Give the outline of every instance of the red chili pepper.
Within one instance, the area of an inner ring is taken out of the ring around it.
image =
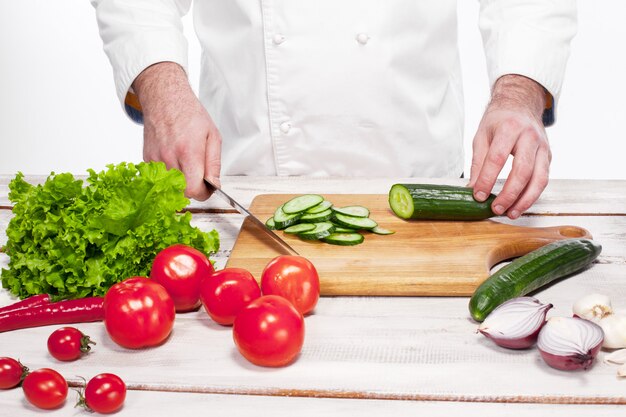
[[[0,308],[0,314],[3,314],[12,311],[33,307],[50,303],[50,296],[47,294],[38,294],[40,295],[35,295],[14,303],[10,305]]]
[[[64,324],[100,321],[104,320],[103,297],[90,297],[81,299],[68,300],[41,305],[29,308],[24,308],[0,314],[0,332],[26,328],[57,324]]]

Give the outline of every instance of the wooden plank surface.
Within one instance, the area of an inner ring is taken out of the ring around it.
[[[123,413],[137,415],[138,404],[152,415],[172,415],[183,403],[185,411],[203,413],[210,409],[237,416],[243,411],[264,409],[293,412],[328,415],[355,412],[365,415],[393,412],[414,415],[422,411],[432,415],[527,415],[536,413],[554,415],[622,415],[625,401],[624,381],[615,376],[616,368],[600,361],[588,372],[569,373],[556,371],[543,364],[536,350],[510,351],[496,347],[475,332],[476,325],[468,318],[466,297],[433,298],[349,297],[322,297],[313,315],[306,319],[307,333],[303,352],[292,366],[279,369],[258,368],[243,360],[235,350],[230,329],[215,325],[203,311],[177,316],[175,330],[170,340],[158,348],[136,351],[123,350],[109,340],[102,325],[95,323],[78,326],[99,340],[94,353],[74,363],[58,363],[45,352],[45,341],[54,326],[0,334],[0,355],[20,357],[33,368],[46,366],[58,369],[74,383],[78,383],[77,374],[88,377],[101,372],[114,372],[123,377],[134,391]],[[536,293],[541,300],[556,304],[550,315],[570,315],[572,300],[591,291],[610,293],[619,307],[626,309],[626,181],[553,181],[529,215],[511,223],[532,227],[547,227],[571,223],[586,228],[604,245],[603,253],[592,268]],[[388,190],[389,180],[269,179],[225,178],[223,183],[235,197],[248,205],[256,194],[272,192],[383,193]],[[225,211],[222,202],[195,203],[194,223],[206,230],[216,228],[220,233],[223,245],[215,258],[220,268],[225,264],[242,221],[241,216]],[[26,415],[38,413],[19,401],[19,391],[0,392],[0,415]],[[0,209],[0,246],[7,240],[4,231],[10,217],[10,211]],[[0,180],[0,201],[6,201],[6,180]],[[49,415],[69,415],[71,407],[67,406]],[[9,257],[0,253],[0,267],[6,267]],[[10,300],[5,292],[0,292],[0,306]],[[407,402],[391,399],[412,399]],[[585,403],[610,405],[580,405]]]
[[[387,195],[381,194],[322,194],[337,207],[356,205],[367,207],[370,211],[370,217],[382,227],[397,232],[392,235],[379,235],[369,232],[361,232],[365,237],[363,244],[352,246],[336,246],[317,241],[307,241],[281,231],[275,232],[300,254],[313,262],[319,274],[322,295],[445,296],[471,295],[477,286],[489,276],[491,267],[504,260],[523,255],[553,241],[576,237],[592,237],[588,231],[575,225],[562,225],[542,228],[521,226],[489,220],[479,221],[407,221],[399,218],[390,210]],[[258,278],[269,260],[282,253],[280,246],[251,222],[245,222],[239,234],[227,265],[248,269]],[[263,221],[272,216],[276,209],[297,195],[291,194],[261,194],[252,201],[250,211]]]
[[[504,415],[519,417],[535,417],[539,416],[562,417],[614,417],[623,416],[625,406],[617,405],[571,405],[480,403],[425,401],[395,401],[356,399],[340,399],[260,396],[147,391],[129,390],[124,407],[113,415],[117,417],[135,417],[140,416],[161,417],[170,417],[184,413],[191,416],[219,416],[238,417],[263,416],[286,417],[355,416],[365,417],[396,416],[413,416],[446,417],[454,416],[473,417],[500,417]],[[0,415],[25,417],[46,415],[51,417],[84,416],[89,415],[74,408],[75,393],[71,392],[66,402],[61,408],[44,412],[36,409],[26,402],[20,389],[0,392]]]

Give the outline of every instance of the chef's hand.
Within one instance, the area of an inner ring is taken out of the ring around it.
[[[211,118],[197,98],[190,86],[184,71],[179,65],[171,62],[162,62],[146,68],[134,81],[133,88],[137,95],[142,107],[144,123],[144,139],[143,156],[145,161],[163,161],[168,168],[176,168],[182,171],[186,178],[187,186],[185,193],[188,197],[204,201],[211,195],[202,179],[207,178],[219,187],[219,180],[221,161],[221,135]]]
[[[511,220],[517,218],[533,204],[547,185],[551,153],[546,133],[542,121],[542,115],[545,104],[545,94],[542,86],[530,79],[519,75],[505,75],[496,81],[491,100],[484,114],[473,141],[473,154],[469,186],[474,188],[474,197],[479,201],[484,201],[491,191],[509,155],[513,155],[513,159],[511,171],[501,191],[492,204],[492,210],[499,215],[506,213]]]

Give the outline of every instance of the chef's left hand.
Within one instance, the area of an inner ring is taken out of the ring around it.
[[[529,78],[517,75],[506,75],[498,79],[494,87],[491,100],[484,114],[473,141],[473,154],[469,186],[474,188],[474,197],[479,201],[484,201],[491,191],[510,154],[513,156],[512,168],[499,195],[492,204],[492,210],[499,215],[506,213],[509,218],[516,219],[535,202],[547,185],[551,153],[546,133],[542,121],[542,115],[545,104],[545,93],[542,86]]]

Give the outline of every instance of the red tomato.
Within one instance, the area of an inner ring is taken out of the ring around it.
[[[320,290],[319,277],[315,268],[311,262],[302,256],[282,255],[270,261],[266,266],[262,274],[261,281],[261,288],[264,295],[270,294],[282,296],[288,300],[304,315],[312,311],[318,302]]]
[[[126,386],[122,379],[114,374],[104,373],[96,376],[89,381],[86,385],[84,395],[84,404],[91,410],[100,413],[111,413],[120,409],[125,401],[126,393]]]
[[[205,309],[211,318],[216,322],[222,325],[232,325],[238,313],[248,304],[261,296],[261,291],[257,282],[249,271],[239,268],[226,268],[214,273],[201,283],[200,297]]]
[[[273,295],[267,295],[254,300],[237,315],[233,328],[233,335],[236,346],[242,355],[252,363],[262,366],[275,367],[287,365],[294,360],[301,350],[304,340],[304,318],[293,305],[284,298]]]
[[[20,362],[12,358],[6,357],[0,357],[0,389],[7,389],[16,387],[21,382],[23,374],[28,371],[28,368],[24,367]]]
[[[175,313],[174,303],[168,293],[162,285],[144,277],[133,277],[116,284],[109,289],[104,298],[104,318],[106,330],[113,341],[126,348],[140,348],[158,345],[165,341],[172,329],[174,323]]]
[[[82,354],[88,353],[91,349],[90,344],[96,344],[86,335],[85,335],[77,329],[72,327],[63,327],[54,331],[49,337],[47,343],[49,353],[58,360],[63,361],[72,361],[80,358]]]
[[[47,368],[42,368],[28,374],[23,381],[22,386],[26,399],[36,407],[44,409],[52,409],[61,406],[64,402],[67,396],[68,390],[68,386],[64,377],[54,370]]]
[[[213,267],[207,257],[201,252],[191,247],[180,244],[175,244],[160,251],[155,258],[153,262],[150,274],[150,278],[164,286],[172,298],[177,312],[189,311],[197,308],[200,304],[199,298],[200,286],[202,279],[210,275],[214,271]]]

